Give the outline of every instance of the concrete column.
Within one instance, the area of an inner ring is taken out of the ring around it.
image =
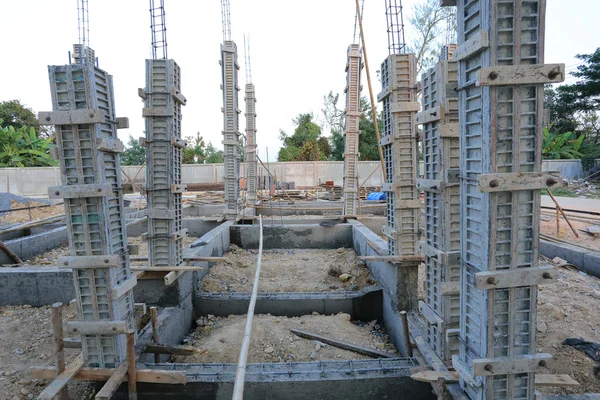
[[[450,360],[452,355],[458,353],[458,335],[460,303],[459,294],[460,213],[459,184],[459,176],[458,97],[457,86],[458,74],[456,61],[441,61],[434,67],[422,74],[422,111],[416,115],[417,124],[422,124],[423,130],[424,176],[417,183],[418,188],[425,192],[425,240],[420,245],[426,264],[425,287],[425,301],[418,304],[427,325],[427,339],[431,347],[442,360]],[[449,45],[442,49],[442,55],[448,53],[448,48],[456,45]]]
[[[140,92],[146,105],[143,111],[146,127],[146,137],[144,141],[146,148],[146,171],[148,232],[149,266],[177,266],[183,262],[183,239],[188,233],[182,229],[182,194],[186,188],[182,184],[182,151],[186,144],[181,138],[181,106],[187,102],[181,92],[180,68],[173,60],[161,59],[148,59],[146,63],[146,89]]]
[[[356,215],[357,213],[359,191],[358,172],[359,143],[360,101],[361,86],[362,54],[359,44],[353,44],[348,47],[348,55],[346,69],[347,76],[346,95],[346,121],[345,134],[344,168],[343,189],[343,208],[342,213],[345,215]]]
[[[123,144],[117,139],[117,127],[125,124],[115,116],[112,76],[94,65],[92,49],[83,49],[76,44],[75,52],[77,56],[90,55],[90,59],[79,59],[80,64],[48,66],[53,108],[53,112],[40,113],[40,122],[55,125],[62,186],[49,188],[49,197],[64,199],[69,241],[70,256],[58,258],[58,266],[72,268],[78,309],[77,320],[88,333],[81,335],[84,361],[87,367],[116,368],[126,359],[126,335],[112,334],[111,327],[115,329],[124,324],[127,329],[135,329],[132,289],[136,282],[130,272],[119,157],[119,152],[123,150]]]
[[[237,63],[237,48],[235,42],[231,41],[225,41],[221,48],[222,87],[223,95],[223,106],[224,128],[223,132],[224,158],[224,173],[225,213],[228,218],[236,218],[240,211],[239,196],[239,156],[238,152],[239,140],[239,124],[238,93],[239,89],[238,84],[238,74],[239,66]]]
[[[460,355],[453,358],[453,363],[460,376],[461,385],[471,399],[535,399],[534,374],[543,370],[549,354],[536,354],[536,316],[537,284],[551,281],[555,271],[538,265],[540,189],[554,185],[558,178],[541,172],[541,155],[544,84],[564,80],[564,65],[544,65],[544,34],[546,1],[458,0],[458,49],[452,54],[459,62],[460,180],[461,227],[460,282]]]

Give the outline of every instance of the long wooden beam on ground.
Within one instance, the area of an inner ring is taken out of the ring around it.
[[[138,369],[136,372],[136,381],[140,383],[185,384],[187,383],[185,371],[158,370],[150,369]],[[106,381],[115,373],[116,369],[94,368],[82,367],[71,379],[75,380],[90,381]],[[55,368],[51,367],[32,367],[30,370],[30,377],[33,379],[53,379],[57,377]]]
[[[291,329],[291,332],[296,335],[304,338],[312,340],[316,340],[336,347],[372,357],[379,358],[393,358],[397,357],[397,355],[384,352],[378,350],[365,347],[353,344],[339,340],[317,334],[307,331],[299,329]]]
[[[84,363],[82,354],[79,354],[71,363],[67,365],[65,369],[60,375],[56,376],[56,370],[53,368],[49,368],[52,372],[56,378],[40,393],[38,400],[49,400],[53,398],[67,385],[68,381],[74,377],[82,368]]]

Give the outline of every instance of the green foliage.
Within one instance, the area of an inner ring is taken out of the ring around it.
[[[362,97],[360,102],[361,108],[361,115],[359,121],[359,128],[361,132],[359,136],[359,151],[360,155],[359,159],[362,161],[375,160],[379,160],[379,152],[371,106],[366,97]],[[343,157],[345,145],[345,140],[343,133],[345,121],[340,122],[342,123],[331,124],[331,141],[332,147],[330,159],[337,161],[343,161]],[[338,94],[334,95],[330,94],[324,98],[326,105],[322,110],[325,115],[325,119],[328,120],[328,115],[338,115],[341,111],[337,107]],[[379,117],[378,122],[380,133],[383,129],[383,125]]]
[[[131,165],[138,166],[145,164],[146,160],[146,151],[144,147],[139,144],[138,140],[134,139],[132,135],[129,135],[129,139],[126,147],[124,151],[120,154],[120,158],[121,164],[127,166]]]
[[[51,138],[45,138],[39,137],[34,127],[29,128],[25,126],[15,129],[12,125],[6,126],[2,126],[3,119],[0,119],[0,167],[28,167],[51,166],[57,165],[57,163],[50,155],[50,149],[56,148]]]
[[[280,138],[283,142],[283,146],[280,150],[278,156],[278,161],[313,161],[326,160],[329,156],[331,152],[331,148],[328,143],[324,143],[323,138],[326,142],[328,140],[321,136],[321,129],[317,124],[313,122],[314,117],[312,113],[306,113],[304,114],[299,114],[297,118],[293,121],[296,128],[293,135],[289,136],[282,130],[280,130]]]
[[[12,100],[10,101],[6,101],[0,102],[0,119],[4,121],[0,125],[2,127],[12,126],[17,130],[24,126],[33,127],[38,134],[40,131],[40,124],[33,110],[25,106],[18,100]]]
[[[571,132],[562,133],[550,132],[550,129],[547,127],[543,129],[543,139],[542,152],[543,158],[556,160],[561,159],[576,159],[581,157],[582,155],[579,151],[582,145],[584,137],[583,135],[576,137],[576,135]]]
[[[218,150],[213,146],[211,142],[210,141],[206,147],[205,154],[206,154],[205,163],[209,164],[216,163],[224,163],[223,152],[222,150]]]
[[[188,144],[183,150],[182,159],[182,164],[203,164],[205,160],[206,156],[205,151],[205,143],[203,138],[198,131],[196,138],[190,137],[185,138]]]

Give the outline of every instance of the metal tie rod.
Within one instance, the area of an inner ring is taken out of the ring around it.
[[[261,267],[263,244],[263,230],[262,215],[259,215],[259,246],[257,266],[253,284],[253,288],[247,315],[247,320],[243,340],[238,363],[235,380],[232,400],[242,400],[244,388],[246,371],[247,360],[249,349],[251,336],[251,332],[255,306],[257,298],[259,280]]]

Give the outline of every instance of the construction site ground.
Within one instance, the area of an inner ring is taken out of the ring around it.
[[[290,318],[268,315],[258,315],[254,316],[248,359],[248,363],[271,362],[294,362],[332,360],[366,359],[370,357],[312,340],[301,338],[291,333],[290,329],[295,328],[393,354],[397,354],[381,322],[376,320],[368,322],[351,321],[350,314],[324,315],[314,314]],[[233,315],[226,318],[207,316],[198,320],[198,327],[186,339],[188,345],[192,345],[200,350],[198,354],[193,356],[179,356],[173,361],[184,363],[237,363],[242,342],[246,321],[246,315]]]
[[[31,209],[13,211],[4,213],[0,217],[0,226],[6,226],[28,222],[50,217],[64,214],[64,205],[51,205],[35,201],[21,200],[23,201],[12,199],[10,206],[11,210],[31,207]]]
[[[311,249],[284,249],[264,250],[263,254],[259,287],[259,292],[320,292],[350,290],[357,290],[363,287],[375,284],[366,266],[357,256],[353,249],[340,248],[331,250]],[[225,254],[226,260],[211,267],[209,272],[202,282],[202,290],[209,292],[251,292],[254,277],[257,265],[257,250],[248,250],[232,245]]]

